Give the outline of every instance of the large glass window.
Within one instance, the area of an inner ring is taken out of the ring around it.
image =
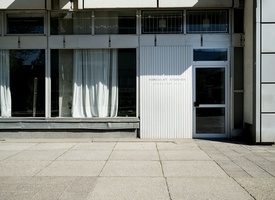
[[[96,13],[95,11],[95,34],[136,34],[136,16],[135,11],[104,11],[106,12],[101,11],[97,11]]]
[[[182,12],[180,11],[144,11],[142,14],[142,33],[147,34],[155,34],[153,33],[161,34],[173,34],[182,33],[183,31],[182,25],[183,23],[182,16]]]
[[[136,49],[81,49],[79,50],[51,50],[51,88],[52,94],[51,117],[74,117],[78,118],[95,117],[136,116]]]
[[[28,14],[24,13],[22,14],[7,14],[6,16],[7,20],[7,29],[6,33],[9,34],[44,34],[44,19],[43,14]]]
[[[51,12],[51,35],[89,35],[93,34],[93,26],[94,28],[94,34],[136,34],[136,18],[135,11],[96,11],[93,16],[92,12],[88,11],[84,12]]]
[[[90,12],[73,12],[69,11],[71,12],[52,12],[51,15],[51,35],[91,35],[92,33],[92,13]]]
[[[0,88],[1,98],[0,103],[1,107],[0,109],[2,117],[45,117],[45,50],[0,50],[0,82],[1,90]]]
[[[187,33],[227,33],[229,32],[228,11],[226,10],[210,10],[208,11],[187,11]]]

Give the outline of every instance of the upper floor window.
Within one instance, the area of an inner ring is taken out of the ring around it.
[[[228,59],[228,52],[226,48],[215,48],[213,49],[194,49],[193,52],[193,60],[196,61],[227,61]]]
[[[44,18],[43,14],[19,13],[21,14],[16,13],[16,14],[11,13],[6,15],[7,28],[6,33],[9,34],[44,34]]]
[[[92,13],[90,12],[52,12],[51,15],[51,35],[91,35],[92,33]]]
[[[90,11],[80,12],[51,12],[51,35],[83,35],[104,34],[136,34],[136,18],[135,11],[95,11],[94,14]]]
[[[226,10],[211,10],[209,11],[187,11],[187,33],[227,33],[229,32],[228,11]]]
[[[142,14],[142,33],[149,34],[155,34],[153,33],[162,34],[176,34],[184,32],[182,27],[183,21],[182,12],[180,11],[144,11]]]
[[[136,15],[135,11],[99,11],[95,12],[95,34],[136,34]]]

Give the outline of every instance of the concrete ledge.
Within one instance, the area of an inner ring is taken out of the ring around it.
[[[100,118],[86,119],[76,118],[78,119],[70,118],[59,119],[31,118],[18,119],[14,118],[2,118],[0,121],[0,131],[3,130],[71,130],[69,129],[78,130],[116,130],[135,129],[139,129],[139,118]]]
[[[99,138],[137,138],[137,132],[136,128],[131,130],[108,130],[110,131],[102,130],[86,130],[78,131],[72,130],[64,131],[50,130],[52,131],[42,130],[43,131],[39,130],[32,131],[28,130],[14,131],[0,131],[0,138],[1,140],[10,139],[37,139],[41,138],[50,139],[85,139],[90,138],[88,139]]]

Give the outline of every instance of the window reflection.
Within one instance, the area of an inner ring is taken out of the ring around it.
[[[221,48],[217,49],[194,49],[193,54],[193,60],[196,61],[226,61],[228,60],[227,55],[227,49],[225,48]]]
[[[225,69],[223,68],[196,68],[196,102],[199,104],[224,104],[225,102]]]
[[[182,17],[182,12],[180,11],[144,11],[142,14],[142,33],[149,34],[155,33],[162,34],[176,34],[181,33],[183,32],[182,27],[183,20]]]
[[[44,34],[44,18],[43,16],[35,15],[30,15],[22,14],[24,15],[12,14],[8,14],[7,17],[7,34]]]
[[[95,34],[135,34],[136,32],[136,20],[135,11],[109,11],[101,12],[103,11],[99,12],[95,12]]]
[[[45,117],[45,50],[10,50],[10,82],[12,106],[12,117]]]
[[[224,134],[225,132],[225,108],[196,108],[196,133],[201,134],[199,133],[206,134]]]
[[[96,11],[93,16],[92,12],[88,11],[83,12],[51,12],[51,35],[93,35],[93,25],[94,27],[94,34],[136,34],[136,18],[135,11]]]
[[[229,29],[228,22],[228,11],[226,10],[211,10],[207,11],[187,11],[187,33],[228,33]]]

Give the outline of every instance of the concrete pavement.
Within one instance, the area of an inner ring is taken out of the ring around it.
[[[20,200],[29,199],[39,200],[44,199],[52,200],[56,199],[119,200],[148,200],[215,199],[241,200],[260,199],[275,199],[275,146],[253,146],[235,143],[201,140],[152,140],[130,139],[57,140],[9,140],[0,142],[0,200],[16,199]]]

